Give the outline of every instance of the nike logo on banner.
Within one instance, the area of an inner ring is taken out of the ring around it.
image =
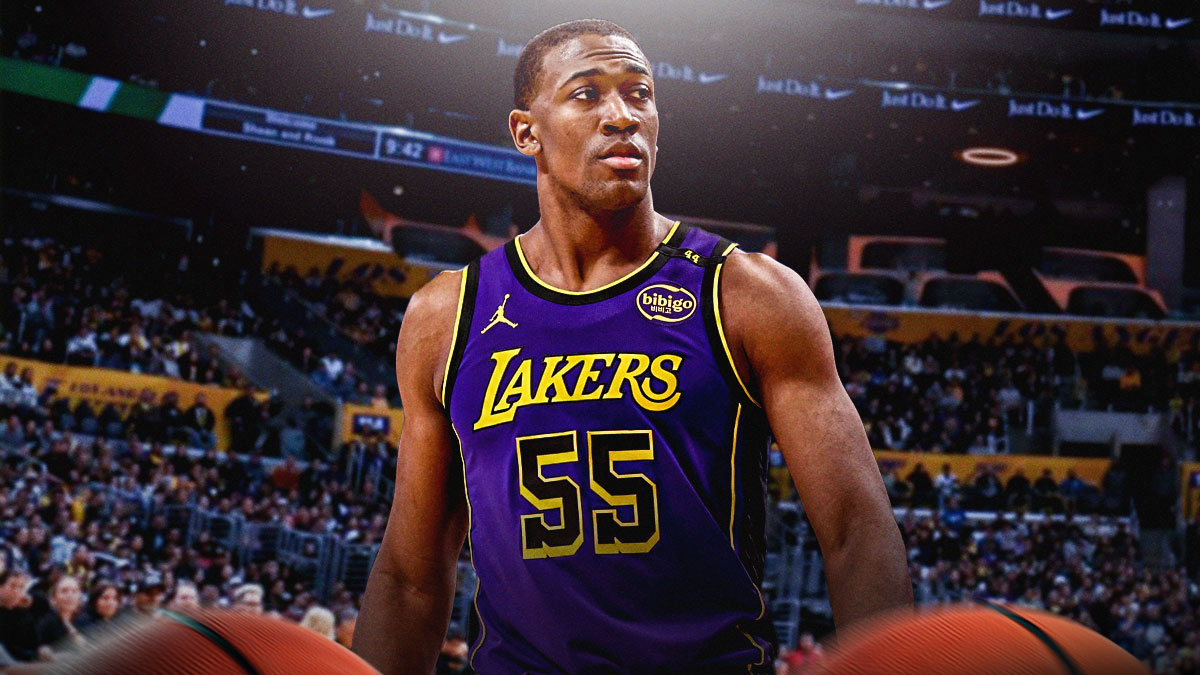
[[[1174,19],[1168,17],[1165,22],[1166,29],[1173,30],[1193,22],[1193,18]]]
[[[711,84],[725,79],[728,75],[723,73],[711,73],[700,72],[698,75],[698,82],[701,84]]]
[[[977,105],[982,101],[978,100],[971,100],[967,101],[951,100],[951,109],[956,112],[968,109]]]
[[[1105,112],[1105,109],[1083,110],[1079,108],[1076,112],[1076,120],[1087,120],[1095,117]]]
[[[1072,13],[1073,9],[1061,9],[1059,10],[1046,8],[1045,15],[1046,19],[1053,21],[1066,16]]]
[[[335,12],[335,9],[330,8],[322,9],[315,9],[306,5],[302,8],[301,13],[302,17],[306,19],[313,19],[320,18],[331,15]]]
[[[465,40],[469,37],[469,35],[463,34],[447,34],[439,31],[437,38],[438,44],[451,44]]]
[[[854,90],[841,90],[837,91],[827,88],[826,89],[824,94],[825,100],[835,100],[843,98],[854,93]]]
[[[926,10],[935,10],[950,4],[953,0],[924,0],[923,7]]]

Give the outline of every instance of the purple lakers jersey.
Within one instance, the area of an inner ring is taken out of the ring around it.
[[[645,264],[623,278],[591,292],[569,292],[546,285],[529,270],[518,238],[469,266],[462,276],[459,312],[442,395],[460,444],[470,520],[468,541],[479,582],[474,600],[479,626],[472,637],[471,664],[482,673],[681,672],[770,672],[773,632],[760,591],[765,542],[766,422],[761,410],[741,381],[729,357],[716,296],[723,264],[734,244],[678,222]]]

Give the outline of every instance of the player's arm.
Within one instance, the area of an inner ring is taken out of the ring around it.
[[[456,437],[441,407],[439,389],[452,335],[461,273],[442,273],[414,296],[403,321],[397,344],[396,370],[405,416],[399,447],[394,497],[387,527],[367,584],[353,639],[353,650],[383,673],[432,673],[449,624],[456,581],[456,563],[467,531],[468,517]]]
[[[830,336],[824,314],[805,282],[790,269],[761,254],[735,253],[728,258],[720,278],[720,308],[735,364],[758,401],[762,403],[823,553],[835,623],[839,629],[880,610],[912,604],[912,591],[902,539],[862,423],[837,374]]]

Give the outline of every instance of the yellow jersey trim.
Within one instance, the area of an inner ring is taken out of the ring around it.
[[[533,272],[526,259],[520,241],[522,235],[518,235],[514,240],[516,253],[524,269],[530,278],[541,286],[557,293],[578,296],[584,296],[603,291],[619,284],[639,273],[653,262],[660,254],[656,249],[645,262],[635,269],[619,278],[598,288],[586,291],[572,291],[558,288],[543,281]],[[676,220],[672,227],[664,238],[662,243],[669,242],[681,223]]]
[[[731,547],[736,551],[734,529],[736,509],[736,500],[737,490],[736,481],[737,477],[736,472],[736,460],[740,418],[742,406],[739,402],[736,411],[733,432],[732,450],[730,459],[731,477],[730,483],[731,487],[731,501],[729,525],[729,534]]]
[[[465,460],[465,456],[462,451],[461,438],[453,424],[450,425],[458,442],[459,453],[462,464],[464,494],[468,507],[468,531],[467,538],[470,549],[470,556],[471,566],[476,578],[476,586],[473,596],[472,602],[476,615],[479,619],[481,628],[481,636],[469,655],[468,664],[474,669],[473,660],[478,650],[483,644],[486,638],[486,625],[478,609],[478,597],[481,581],[474,563],[474,547],[471,541],[471,535],[473,527],[473,513],[467,483]]]
[[[724,263],[717,264],[714,275],[712,303],[717,331],[724,351],[730,367],[736,379],[747,399],[756,406],[762,408],[761,404],[751,395],[740,375],[728,345],[723,328],[720,310],[719,295],[720,274]],[[720,255],[725,257],[735,248],[737,244],[730,244]]]
[[[446,361],[444,372],[444,376],[441,388],[441,402],[444,408],[448,408],[449,402],[445,401],[447,381],[449,381],[450,371],[456,346],[467,284],[467,269],[463,268],[460,272],[461,276],[459,293],[452,335],[452,339]]]

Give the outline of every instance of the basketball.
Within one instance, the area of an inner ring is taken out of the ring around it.
[[[183,612],[164,611],[147,620],[131,622],[115,629],[104,639],[59,666],[57,662],[52,671],[66,673],[122,673],[133,675],[153,673],[204,674],[250,674],[335,673],[351,675],[377,673],[375,669],[333,640],[291,622],[270,616],[230,611]]]
[[[1047,612],[1005,605],[987,603],[978,605],[957,605],[916,613],[893,614],[851,627],[841,634],[837,647],[809,672],[834,674],[884,672],[894,675],[938,673],[942,675],[963,674],[977,675],[1022,673],[1037,674],[1121,675],[1148,672],[1140,662],[1108,639],[1080,624]]]

